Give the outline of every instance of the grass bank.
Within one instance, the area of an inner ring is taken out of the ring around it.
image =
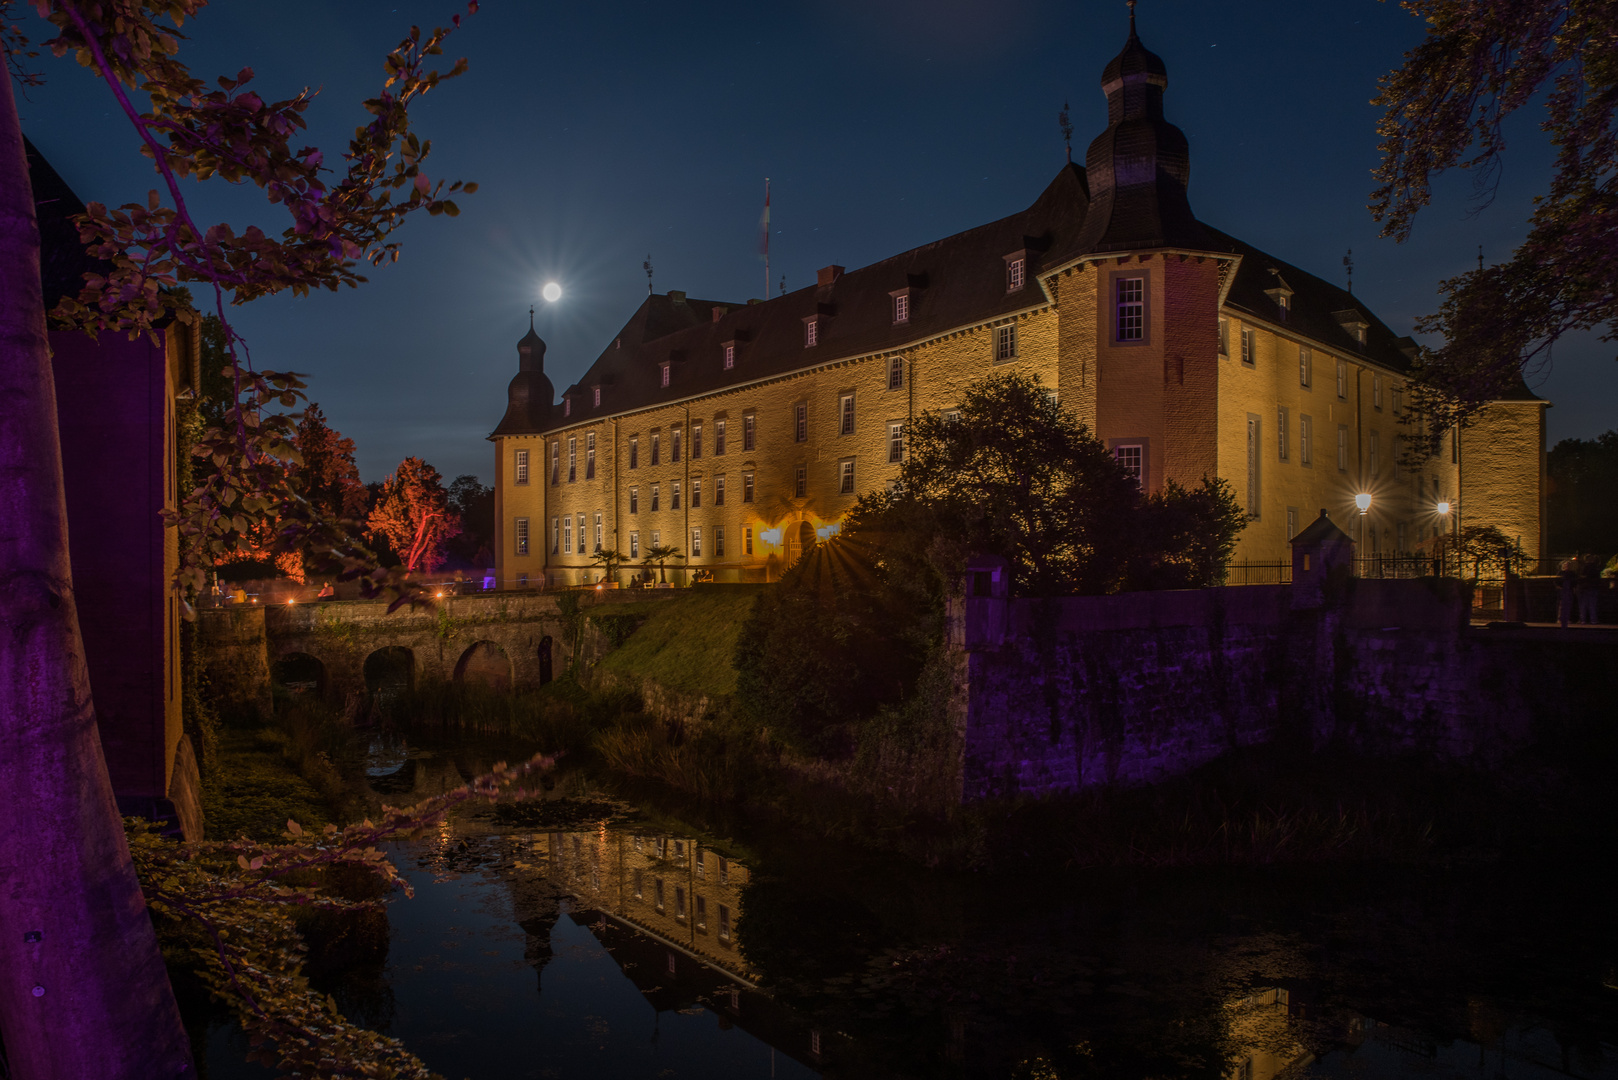
[[[768,586],[732,586],[717,588],[700,587],[683,591],[676,599],[616,606],[606,615],[585,615],[599,622],[610,635],[614,625],[606,620],[633,620],[634,629],[597,666],[602,673],[634,681],[650,679],[670,691],[720,700],[729,699],[736,691],[736,673],[732,662],[740,629],[751,610],[757,593]]]

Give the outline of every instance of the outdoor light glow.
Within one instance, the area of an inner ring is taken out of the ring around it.
[[[436,592],[435,597],[442,598],[444,594],[441,590]]]
[[[295,605],[295,599],[288,599],[286,603],[290,606]]]
[[[1451,510],[1451,504],[1447,501],[1439,501],[1436,506],[1437,512],[1442,515],[1448,515]]]
[[[779,528],[760,530],[759,536],[760,540],[771,545],[780,545],[782,538],[782,530]]]
[[[840,523],[834,523],[817,528],[815,531],[818,538],[822,540],[826,540],[840,533],[841,529]]]
[[[542,292],[542,296],[548,302],[555,302],[560,299],[562,292],[560,285],[554,282],[551,282],[544,285]]]
[[[1361,514],[1367,512],[1371,503],[1371,495],[1368,493],[1361,493],[1355,496],[1355,504]]]

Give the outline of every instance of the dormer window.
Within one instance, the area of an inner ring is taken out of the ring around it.
[[[893,316],[892,320],[895,325],[908,324],[910,317],[910,300],[909,289],[896,291],[891,294],[893,306]]]
[[[600,386],[595,386],[593,389],[593,407],[600,408],[602,397],[602,390]]]
[[[1366,344],[1367,340],[1368,322],[1355,308],[1332,313],[1334,317],[1342,328],[1360,345]]]
[[[671,363],[665,362],[660,365],[660,385],[663,389],[669,387],[671,383]]]
[[[727,342],[722,345],[723,366],[725,370],[730,370],[734,368],[736,359],[736,346],[735,342]]]
[[[813,347],[817,345],[820,339],[820,328],[821,318],[818,314],[804,319],[804,342],[805,348]]]
[[[1006,267],[1006,288],[1008,293],[1019,291],[1025,286],[1027,261],[1026,251],[1018,251],[1004,256]]]
[[[1290,294],[1284,293],[1280,293],[1276,299],[1277,306],[1282,320],[1288,319],[1290,312]]]
[[[571,415],[571,397],[564,396],[564,417],[567,417]]]
[[[1274,279],[1274,285],[1264,291],[1277,308],[1280,321],[1288,321],[1291,313],[1291,300],[1294,292],[1281,276],[1278,271],[1272,268],[1270,272]]]

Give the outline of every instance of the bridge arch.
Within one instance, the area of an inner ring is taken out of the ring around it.
[[[406,647],[394,645],[380,648],[369,654],[364,661],[363,672],[367,694],[371,700],[386,703],[410,692],[415,686],[416,660],[414,651]]]
[[[459,684],[480,683],[497,692],[507,692],[512,686],[512,664],[504,649],[493,641],[481,640],[475,642],[464,651],[455,667],[454,680]]]
[[[275,660],[272,670],[273,681],[295,696],[313,697],[317,700],[324,700],[327,687],[327,677],[326,666],[319,658],[306,652],[292,651],[281,655]]]
[[[539,685],[543,686],[553,681],[553,639],[551,635],[547,634],[541,638],[537,648],[538,676]]]

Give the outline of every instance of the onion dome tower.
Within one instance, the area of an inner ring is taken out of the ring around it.
[[[508,386],[508,408],[494,435],[538,432],[549,424],[554,401],[554,387],[542,369],[547,345],[534,329],[532,309],[529,332],[518,342],[519,370]]]
[[[1164,119],[1163,95],[1168,79],[1164,61],[1145,47],[1136,33],[1134,7],[1131,2],[1129,36],[1121,52],[1105,67],[1101,82],[1108,104],[1109,127],[1087,149],[1086,170],[1092,204],[1080,243],[1082,250],[1102,252],[1171,247],[1210,248],[1211,239],[1192,214],[1186,193],[1190,172],[1188,143],[1182,131]]]

